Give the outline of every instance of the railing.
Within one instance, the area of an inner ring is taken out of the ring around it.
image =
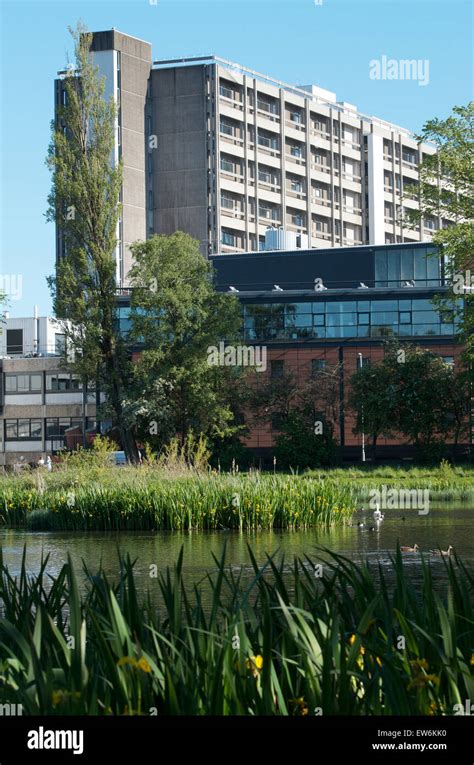
[[[59,357],[64,356],[64,351],[58,348],[53,344],[39,345],[23,345],[7,346],[0,350],[0,354],[4,356],[15,358],[48,357]]]

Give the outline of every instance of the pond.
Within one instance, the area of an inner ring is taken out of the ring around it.
[[[474,506],[460,503],[445,503],[431,506],[429,514],[423,517],[413,510],[390,510],[385,512],[385,519],[374,531],[369,530],[374,523],[370,513],[358,512],[351,527],[316,528],[305,531],[280,531],[249,533],[234,531],[204,532],[128,532],[116,533],[94,532],[85,533],[71,532],[36,533],[7,529],[0,530],[0,539],[4,560],[12,574],[17,574],[20,568],[23,546],[27,546],[27,567],[30,572],[38,571],[42,555],[49,554],[48,573],[57,574],[69,552],[78,569],[83,558],[94,574],[101,562],[110,579],[116,579],[118,570],[117,548],[136,559],[137,586],[144,592],[150,588],[150,565],[156,565],[160,571],[175,563],[181,547],[184,547],[184,570],[188,584],[200,581],[208,571],[215,567],[212,554],[219,558],[225,543],[227,550],[226,563],[236,568],[244,567],[244,576],[252,576],[247,546],[249,542],[259,563],[264,564],[267,553],[275,554],[278,560],[284,554],[286,563],[290,564],[295,556],[323,559],[325,554],[316,548],[322,546],[356,560],[380,561],[383,566],[389,566],[389,555],[394,552],[398,541],[400,545],[413,546],[416,542],[433,563],[435,579],[440,586],[445,579],[443,560],[429,554],[430,547],[446,549],[451,544],[463,562],[471,566],[474,562]],[[403,556],[415,582],[421,577],[421,555],[408,553]],[[367,523],[362,529],[356,525],[361,521]]]

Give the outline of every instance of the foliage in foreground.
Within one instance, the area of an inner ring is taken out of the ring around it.
[[[422,559],[422,582],[418,591],[398,551],[388,570],[354,563],[329,551],[322,578],[315,578],[315,561],[295,559],[291,568],[270,558],[260,568],[249,548],[252,566],[251,579],[225,565],[225,550],[204,585],[184,586],[182,550],[173,572],[168,569],[153,581],[156,589],[140,602],[131,559],[120,559],[120,581],[112,585],[102,570],[95,576],[85,568],[86,592],[81,592],[70,558],[56,576],[47,581],[47,558],[37,575],[27,576],[24,554],[20,576],[14,579],[0,557],[0,703],[22,703],[24,714],[80,714],[95,715],[168,714],[261,715],[406,714],[450,715],[474,697],[474,680],[470,670],[474,641],[471,574],[459,560],[437,561],[445,570],[447,597],[442,599],[434,589],[431,567]],[[407,640],[405,649],[396,648],[400,634]]]
[[[231,528],[240,529],[305,528],[319,524],[336,524],[349,521],[356,507],[350,486],[339,488],[333,484],[326,486],[316,478],[302,481],[296,476],[209,474],[172,478],[150,471],[129,470],[119,479],[123,469],[114,469],[112,480],[96,481],[89,479],[82,483],[76,476],[69,485],[51,483],[35,484],[8,482],[0,483],[0,522],[9,527],[28,527],[34,530],[166,530]]]

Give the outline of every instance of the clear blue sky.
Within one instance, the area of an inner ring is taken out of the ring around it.
[[[342,0],[322,0],[321,6],[312,0],[187,0],[157,0],[156,6],[145,0],[62,0],[58,2],[0,1],[1,20],[1,136],[1,200],[0,273],[23,276],[23,299],[12,301],[9,308],[11,316],[30,316],[36,303],[42,316],[52,310],[45,278],[54,269],[54,228],[43,219],[51,179],[44,162],[49,140],[49,127],[53,112],[53,79],[73,49],[67,27],[81,19],[92,32],[114,28],[152,42],[154,58],[214,53],[290,83],[314,83],[336,92],[338,99],[355,104],[362,111],[418,131],[429,117],[446,117],[454,104],[465,104],[472,96],[472,5],[464,0],[399,0],[395,2]],[[391,58],[429,59],[431,80],[424,88],[413,82],[370,80],[369,61],[385,55]]]

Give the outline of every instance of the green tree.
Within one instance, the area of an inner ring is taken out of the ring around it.
[[[429,352],[414,346],[407,345],[397,351],[394,346],[390,347],[383,364],[395,383],[395,422],[397,430],[405,435],[410,443],[415,445],[418,456],[425,461],[435,461],[442,456],[444,440],[448,437],[451,428],[446,417],[448,408],[447,397],[448,386],[451,378],[451,372],[448,366],[438,357]]]
[[[56,315],[71,322],[64,325],[69,367],[85,380],[97,380],[106,397],[128,459],[135,462],[139,454],[123,408],[126,379],[130,372],[130,361],[118,331],[116,294],[117,290],[116,264],[117,228],[121,210],[120,197],[122,178],[122,163],[114,161],[116,107],[112,97],[109,101],[104,98],[105,80],[99,77],[98,68],[94,66],[90,49],[92,36],[79,24],[76,30],[70,30],[75,42],[75,66],[70,68],[64,78],[66,104],[58,108],[57,121],[52,123],[52,135],[47,161],[52,177],[52,186],[48,201],[47,219],[56,223],[64,245],[64,256],[59,258],[55,275],[48,278]]]
[[[377,439],[382,435],[389,436],[393,429],[394,423],[396,399],[396,389],[392,369],[384,362],[374,365],[368,365],[357,369],[350,379],[350,390],[348,400],[349,407],[356,413],[355,433],[366,433],[371,440],[372,457],[374,460],[376,456]]]
[[[337,444],[333,437],[331,424],[326,421],[322,412],[315,411],[313,406],[309,404],[291,410],[286,418],[282,423],[280,431],[275,442],[275,454],[278,466],[286,468],[312,468],[331,464],[334,460],[337,448]],[[321,425],[321,429],[314,426]]]
[[[443,360],[432,353],[408,344],[401,346],[394,341],[386,346],[385,355],[382,361],[370,367],[364,367],[352,376],[349,403],[356,413],[355,432],[362,432],[362,415],[365,432],[371,435],[374,455],[377,438],[381,435],[402,434],[415,446],[419,458],[424,461],[438,461],[444,453],[446,443],[450,438],[453,443],[453,457],[461,436],[467,432],[467,418],[470,400],[469,391],[470,387],[464,368],[456,369],[446,364]]]
[[[425,124],[418,140],[431,142],[437,149],[435,154],[424,153],[419,169],[419,184],[408,189],[408,193],[419,201],[419,210],[409,212],[409,222],[414,225],[426,216],[441,217],[450,222],[447,227],[437,231],[432,239],[444,255],[447,280],[452,285],[449,297],[449,305],[454,304],[459,319],[462,339],[465,346],[464,357],[471,366],[474,359],[474,101],[465,106],[456,106],[446,120],[432,119]],[[464,287],[473,287],[465,291]]]
[[[234,296],[216,292],[213,285],[212,265],[201,256],[198,242],[182,231],[169,236],[155,236],[145,242],[135,243],[132,247],[134,263],[130,272],[132,295],[130,319],[132,324],[130,339],[143,347],[134,370],[137,407],[142,407],[139,417],[142,436],[160,446],[176,434],[182,446],[189,432],[221,438],[235,428],[234,415],[229,402],[229,387],[238,384],[239,369],[209,364],[209,351],[221,341],[233,339],[241,325],[240,305]]]

